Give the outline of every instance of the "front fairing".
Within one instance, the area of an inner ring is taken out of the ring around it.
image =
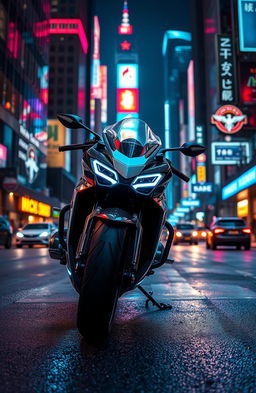
[[[128,179],[139,175],[155,156],[161,147],[161,139],[153,133],[153,132],[145,122],[139,119],[129,118],[115,124],[107,127],[103,132],[103,138],[108,152],[113,162],[113,166],[118,173],[125,178]]]

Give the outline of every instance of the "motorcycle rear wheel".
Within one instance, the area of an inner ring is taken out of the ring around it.
[[[108,222],[98,221],[95,225],[91,239],[87,257],[85,261],[85,269],[82,282],[77,313],[77,326],[79,331],[86,341],[91,344],[103,343],[107,338],[110,331],[115,312],[122,279],[124,264],[122,260],[123,251],[126,233],[126,227],[114,225]]]

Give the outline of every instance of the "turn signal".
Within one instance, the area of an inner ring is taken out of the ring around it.
[[[224,229],[222,228],[215,228],[213,232],[216,234],[223,233],[224,231]]]
[[[251,234],[251,229],[249,228],[245,228],[241,230],[243,231],[242,232],[247,234]]]

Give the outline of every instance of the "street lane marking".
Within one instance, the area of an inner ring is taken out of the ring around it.
[[[256,279],[256,276],[253,274],[248,272],[237,270],[235,270],[235,272],[245,277],[248,277]]]

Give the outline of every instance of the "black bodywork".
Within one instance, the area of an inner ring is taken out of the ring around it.
[[[168,182],[172,175],[171,163],[161,155],[156,156],[150,164],[144,170],[141,174],[161,173],[163,177],[157,186],[150,189],[145,188],[138,191],[131,186],[133,179],[126,179],[119,175],[119,184],[110,185],[94,173],[91,160],[96,159],[113,169],[113,165],[102,142],[94,144],[90,149],[84,151],[82,163],[83,169],[83,175],[75,188],[71,204],[66,206],[60,213],[59,228],[59,240],[61,245],[60,254],[54,258],[66,260],[69,274],[75,288],[79,293],[87,249],[90,242],[90,235],[97,220],[108,220],[117,226],[124,225],[128,227],[124,263],[124,272],[121,293],[134,288],[142,280],[152,267],[155,268],[161,266],[167,259],[173,237],[173,228],[167,224],[169,235],[166,247],[161,247],[161,251],[156,255],[160,236],[166,220],[166,203],[164,191]],[[69,220],[67,236],[64,236],[64,220],[66,212],[69,212]]]

